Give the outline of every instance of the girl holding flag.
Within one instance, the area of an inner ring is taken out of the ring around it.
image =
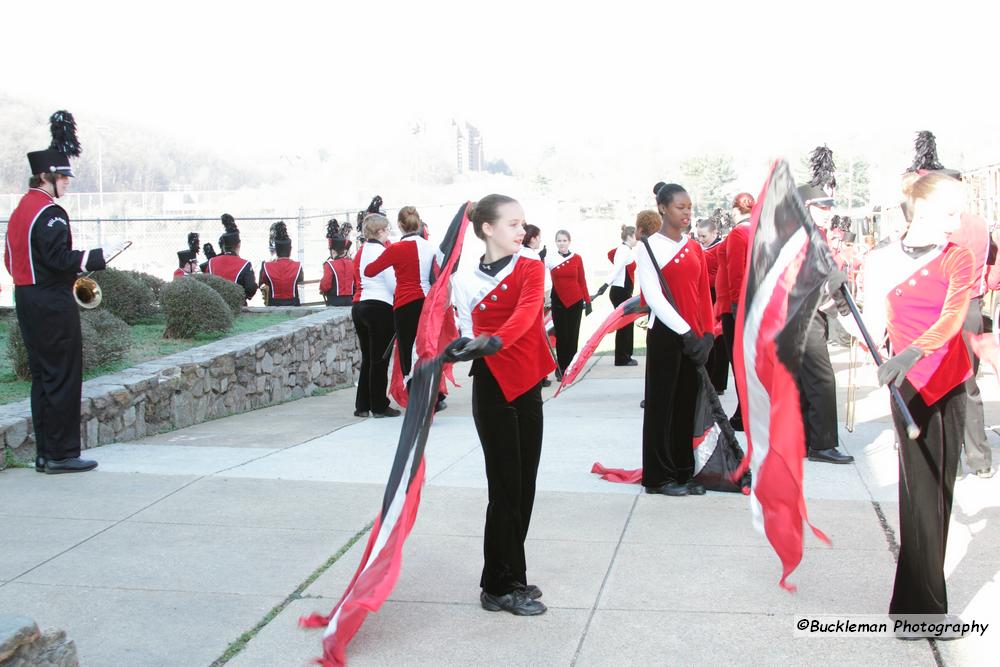
[[[899,449],[899,502],[900,548],[889,614],[896,616],[915,614],[947,615],[948,608],[944,564],[954,487],[962,444],[966,410],[965,382],[971,375],[972,366],[961,335],[974,279],[974,259],[970,251],[948,241],[949,233],[958,228],[965,198],[961,182],[942,173],[928,173],[912,182],[907,193],[911,221],[903,239],[870,253],[867,267],[879,267],[866,276],[864,320],[874,340],[880,341],[887,332],[893,356],[878,369],[879,383],[897,385],[921,433],[916,439],[910,438],[895,403],[892,408]],[[839,290],[833,294],[841,313],[850,312],[846,299]],[[857,332],[854,319],[844,318],[847,331]]]
[[[642,294],[651,311],[647,339],[643,428],[643,484],[646,492],[671,496],[704,495],[705,487],[693,481],[694,461],[692,442],[694,427],[693,418],[700,387],[697,366],[706,364],[713,345],[714,320],[706,260],[700,244],[682,231],[691,223],[691,201],[684,187],[668,183],[657,190],[658,214],[647,210],[639,214],[636,225],[642,243],[635,255],[638,279],[643,288]]]
[[[555,365],[545,343],[542,322],[545,267],[533,250],[521,247],[524,234],[524,212],[517,200],[493,193],[477,202],[469,215],[475,235],[485,242],[485,250],[475,270],[456,276],[453,282],[453,297],[461,336],[471,338],[485,334],[499,339],[502,348],[496,354],[473,361],[472,413],[484,453],[489,499],[486,516],[484,547],[485,561],[481,579],[481,606],[488,611],[504,611],[526,617],[546,612],[538,587],[527,584],[524,544],[530,522],[542,442],[543,425],[541,383]]]

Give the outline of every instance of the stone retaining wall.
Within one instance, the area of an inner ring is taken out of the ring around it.
[[[236,336],[138,365],[124,371],[84,382],[81,409],[81,434],[84,448],[134,439],[311,395],[316,389],[349,386],[354,382],[356,370],[360,365],[360,353],[348,306],[316,310],[307,315],[245,335]],[[34,443],[29,400],[0,407],[0,435],[5,450],[0,460],[2,469],[9,449],[17,460],[33,461]]]

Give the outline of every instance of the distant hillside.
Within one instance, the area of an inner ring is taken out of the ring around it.
[[[128,191],[156,191],[176,189],[223,190],[260,185],[262,175],[231,165],[219,157],[208,152],[188,149],[169,139],[153,135],[148,131],[89,114],[84,117],[76,113],[84,152],[74,163],[75,181],[72,189],[77,192],[96,192],[98,188],[98,127],[106,128],[101,137],[103,160],[103,188],[105,192]],[[26,187],[29,174],[25,153],[46,147],[49,140],[48,117],[55,109],[45,109],[0,95],[0,193],[18,193]]]

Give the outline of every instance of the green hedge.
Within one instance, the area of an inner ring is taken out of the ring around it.
[[[162,289],[165,284],[165,281],[156,276],[147,273],[136,271],[124,271],[137,278],[152,290],[154,297],[154,302],[158,305],[160,301],[160,296]]]
[[[198,334],[229,331],[233,323],[233,314],[230,307],[217,292],[201,281],[184,277],[165,285],[161,294],[161,300],[163,311],[166,316],[165,338],[192,338]]]
[[[127,324],[109,311],[102,309],[81,311],[81,322],[83,365],[84,373],[124,360],[132,348],[133,342],[132,332]],[[24,380],[30,379],[27,353],[16,318],[11,318],[7,334],[6,353],[17,378]]]
[[[155,295],[152,289],[132,272],[109,269],[95,272],[91,277],[100,285],[103,297],[100,309],[105,309],[131,325],[152,317],[158,312]]]
[[[239,315],[246,300],[246,295],[243,287],[233,282],[212,274],[200,273],[196,273],[189,276],[205,284],[218,293],[230,308],[234,316]]]
[[[17,318],[15,316],[10,318],[9,326],[7,334],[6,347],[6,354],[11,363],[15,376],[20,379],[29,379],[30,375],[27,352],[21,335]]]
[[[124,360],[133,346],[133,336],[128,324],[108,310],[96,309],[81,312],[81,328],[83,340],[83,368],[86,372]]]

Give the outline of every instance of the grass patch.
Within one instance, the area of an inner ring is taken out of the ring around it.
[[[281,602],[273,608],[252,628],[244,633],[230,644],[221,656],[212,663],[209,667],[221,667],[238,655],[255,636],[274,619],[292,602],[305,597],[301,594],[335,563],[371,529],[374,522],[369,522],[364,528],[359,531],[331,557],[311,574],[290,594]]]
[[[297,316],[282,313],[244,314],[235,319],[233,327],[229,332],[199,335],[192,339],[164,339],[165,317],[160,315],[130,326],[134,344],[125,360],[97,368],[85,373],[83,379],[87,380],[126,369],[141,363],[179,352],[225,338],[255,331],[293,319]],[[27,380],[20,380],[15,376],[4,345],[9,328],[17,325],[14,316],[0,317],[0,405],[29,398],[31,382]]]
[[[34,464],[16,459],[13,454],[12,450],[8,449],[4,449],[5,464],[6,468],[33,468]]]

